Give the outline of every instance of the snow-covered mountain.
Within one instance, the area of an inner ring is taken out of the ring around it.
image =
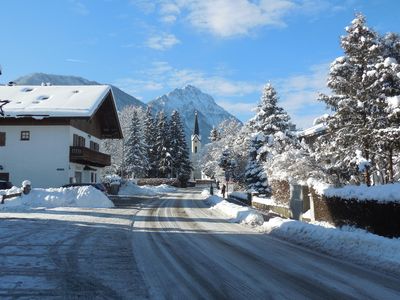
[[[180,114],[184,124],[187,140],[189,143],[191,133],[193,132],[194,124],[194,116],[196,110],[198,113],[198,117],[200,133],[202,137],[202,143],[204,144],[209,142],[208,137],[213,126],[216,126],[226,119],[233,119],[237,120],[238,119],[219,106],[210,95],[204,93],[197,88],[191,85],[188,85],[183,88],[178,88],[167,94],[159,97],[149,102],[148,105],[152,107],[154,111],[164,110],[167,116],[170,116],[173,110],[177,110]]]
[[[41,73],[33,73],[22,77],[12,81],[19,85],[40,85],[43,83],[50,83],[53,85],[97,85],[101,83],[91,81],[81,77],[49,74]],[[110,85],[113,91],[118,109],[122,110],[124,106],[131,105],[146,107],[144,103],[132,96],[124,92],[118,88],[112,85]]]

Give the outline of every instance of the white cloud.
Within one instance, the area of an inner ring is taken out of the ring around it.
[[[251,34],[255,29],[268,26],[271,27],[279,27],[286,26],[286,19],[290,13],[298,13],[310,15],[315,15],[323,11],[335,11],[337,7],[327,0],[156,0],[136,0],[135,3],[140,3],[140,7],[150,7],[160,15],[160,21],[168,23],[173,23],[180,19],[191,24],[193,27],[220,37],[230,37]]]
[[[293,3],[287,0],[261,1],[257,3],[244,0],[238,0],[234,1],[226,0],[207,0],[197,2],[192,5],[188,18],[193,26],[205,30],[209,31],[215,35],[223,37],[228,37],[238,35],[247,35],[252,29],[263,26],[281,26],[286,25],[282,17],[295,7]]]
[[[256,91],[260,89],[260,85],[249,82],[244,81],[240,81],[230,80],[221,76],[218,76],[204,73],[200,71],[189,69],[178,69],[172,68],[167,75],[168,78],[166,78],[169,86],[174,87],[178,87],[183,86],[187,84],[191,84],[196,86],[201,89],[215,96],[220,96],[224,97],[231,96],[242,96]]]
[[[242,96],[257,91],[259,91],[262,86],[258,84],[250,83],[252,82],[230,80],[224,77],[216,75],[204,73],[204,72],[187,68],[185,69],[181,69],[175,68],[166,62],[160,61],[153,63],[151,68],[140,75],[152,80],[156,80],[158,82],[163,82],[166,86],[171,89],[184,86],[190,84],[195,86],[210,94],[223,97],[230,96]]]
[[[156,6],[155,1],[151,0],[130,0],[129,2],[137,8],[141,10],[143,12],[147,14],[151,13],[155,10]]]
[[[79,59],[71,58],[67,58],[66,60],[67,62],[78,63],[86,63],[87,61]]]
[[[120,78],[122,79],[117,79],[113,84],[121,89],[137,98],[142,99],[143,97],[141,94],[148,91],[156,91],[161,90],[165,87],[162,83],[153,81],[151,80],[141,80],[130,78]]]
[[[77,0],[70,0],[71,5],[72,3],[72,8],[74,12],[83,16],[87,15],[89,14],[89,10],[87,8],[81,1]]]
[[[229,112],[235,115],[241,115],[243,119],[243,117],[249,118],[253,116],[255,111],[256,105],[255,103],[239,102],[234,102],[227,100],[220,100],[216,102],[219,105]]]
[[[172,66],[166,62],[161,61],[153,62],[151,68],[148,69],[137,74],[142,80],[138,80],[129,78],[117,79],[114,84],[129,92],[135,91],[134,95],[138,94],[139,95],[148,91],[165,88],[169,90],[189,84],[196,86],[205,92],[217,97],[238,97],[250,94],[254,92],[259,92],[263,86],[261,84],[244,81],[231,80],[218,75],[208,74],[201,71],[185,68],[187,69],[179,69]]]
[[[157,50],[163,51],[172,48],[172,47],[180,42],[173,34],[163,33],[159,35],[154,35],[149,38],[146,42],[145,45],[150,48]]]

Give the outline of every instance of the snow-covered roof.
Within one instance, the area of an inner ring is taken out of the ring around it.
[[[299,138],[300,137],[314,135],[321,132],[325,131],[327,129],[327,125],[323,123],[321,123],[314,126],[304,130],[298,133]]]
[[[88,117],[92,116],[112,88],[107,85],[91,85],[89,86],[0,86],[0,100],[7,100],[11,101],[3,106],[4,117],[17,117],[30,116],[39,118],[44,117]]]

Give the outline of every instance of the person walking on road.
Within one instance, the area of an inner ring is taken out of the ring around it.
[[[225,196],[226,188],[225,184],[223,184],[221,190],[222,196],[223,194],[223,199],[225,199]]]

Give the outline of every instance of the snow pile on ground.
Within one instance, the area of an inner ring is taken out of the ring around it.
[[[324,195],[327,197],[338,197],[344,199],[355,199],[360,201],[371,200],[382,202],[400,202],[400,183],[380,185],[373,186],[369,187],[365,185],[356,186],[352,185],[345,186],[341,188],[334,188],[326,184],[315,182],[311,182],[311,184],[319,195]]]
[[[137,195],[146,196],[156,196],[163,193],[173,192],[176,191],[176,188],[168,185],[164,184],[157,186],[147,186],[149,185],[140,186],[130,181],[128,181],[122,185],[119,191],[119,195],[122,196],[133,196]]]
[[[309,224],[293,220],[284,219],[277,217],[271,219],[260,227],[260,231],[265,232],[289,241],[338,257],[342,257],[354,262],[367,265],[392,272],[398,273],[400,269],[400,239],[391,239],[372,234],[364,230],[347,226],[340,228],[336,228],[326,223]]]
[[[21,194],[23,195],[17,197],[6,199],[5,200],[3,205],[0,204],[0,209],[5,209],[9,208],[22,209],[36,208],[41,207],[45,208],[64,207],[76,207],[99,208],[108,208],[114,206],[105,194],[91,186],[78,186],[80,187],[58,188],[51,188],[47,189],[35,188],[27,195]],[[20,192],[22,191],[14,186],[11,190],[3,191],[3,194],[12,194]]]
[[[274,198],[270,197],[271,198],[263,198],[255,196],[252,197],[252,202],[256,202],[262,204],[270,206],[281,207],[287,207],[289,206],[281,203],[276,202]]]
[[[255,225],[259,225],[263,224],[264,220],[262,214],[248,207],[243,207],[229,202],[224,200],[220,197],[214,195],[212,196],[209,195],[208,191],[202,191],[202,195],[207,197],[206,199],[207,203],[211,205],[211,209],[215,209],[221,212],[229,217],[231,222],[240,223],[246,224],[254,226]]]
[[[22,192],[21,191],[21,189],[15,186],[14,186],[10,189],[4,190],[0,190],[0,195],[8,195],[18,193]]]

